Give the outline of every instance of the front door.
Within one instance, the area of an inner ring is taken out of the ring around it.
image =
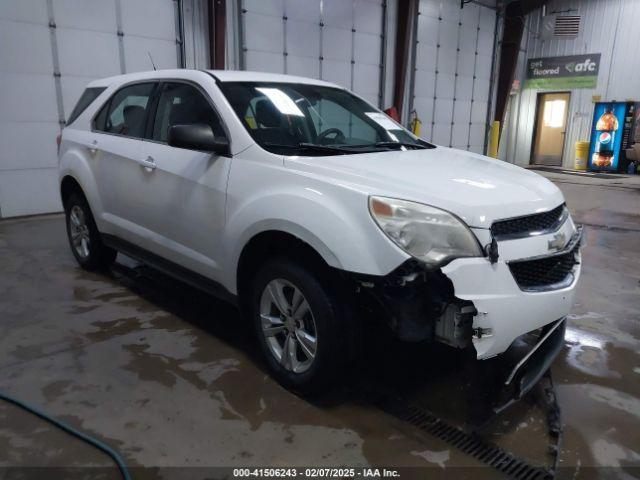
[[[544,165],[561,166],[567,125],[567,117],[570,95],[567,91],[560,93],[543,93],[538,95],[536,122],[532,158],[532,163],[539,165]]]
[[[198,87],[188,82],[164,82],[159,92],[153,123],[147,133],[148,139],[142,143],[139,154],[146,166],[139,168],[136,178],[145,224],[151,236],[149,250],[177,264],[215,280],[219,280],[220,270],[219,244],[225,224],[226,188],[231,162],[230,158],[213,153],[173,147],[167,144],[169,128],[173,125],[204,124],[210,125],[217,137],[226,136],[219,117],[210,101]]]

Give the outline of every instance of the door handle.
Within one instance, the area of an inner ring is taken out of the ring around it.
[[[156,164],[154,160],[151,156],[149,156],[145,159],[139,160],[139,164],[143,167],[149,170],[155,170],[156,168]]]
[[[94,140],[90,142],[88,146],[87,146],[89,151],[91,154],[95,154],[97,152],[98,148],[97,149],[98,144],[98,140]]]

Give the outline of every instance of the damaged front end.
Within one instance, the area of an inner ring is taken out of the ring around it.
[[[472,302],[455,298],[452,281],[438,269],[428,269],[421,263],[416,260],[408,260],[388,275],[381,277],[362,275],[354,275],[358,298],[365,309],[382,317],[400,340],[413,342],[428,341],[438,341],[456,348],[464,349],[472,346],[472,337],[480,333],[473,330],[473,319],[477,312]]]

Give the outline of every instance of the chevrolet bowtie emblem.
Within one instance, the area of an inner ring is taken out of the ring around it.
[[[554,235],[553,239],[548,241],[548,249],[551,250],[561,250],[566,244],[566,237],[564,233],[558,233]]]

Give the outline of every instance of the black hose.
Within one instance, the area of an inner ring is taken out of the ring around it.
[[[48,415],[42,411],[21,401],[0,392],[0,399],[1,399],[37,416],[73,436],[74,436],[107,454],[116,464],[124,480],[133,480],[122,457],[113,449],[104,443]]]

